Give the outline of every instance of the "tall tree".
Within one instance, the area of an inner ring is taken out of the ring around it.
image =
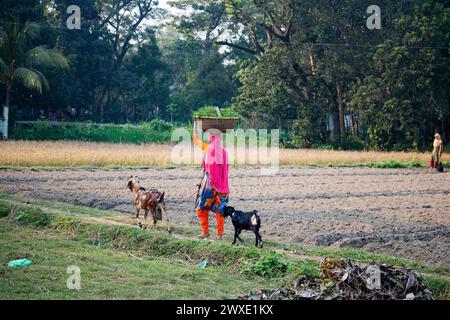
[[[45,44],[40,43],[41,32],[41,26],[34,23],[21,24],[19,18],[15,18],[3,26],[3,31],[0,35],[0,79],[6,86],[5,101],[3,109],[3,123],[2,134],[4,139],[8,139],[8,130],[9,110],[11,98],[12,87],[15,82],[20,83],[26,87],[35,90],[40,94],[45,89],[49,89],[48,81],[44,75],[39,69],[41,67],[49,67],[64,68],[68,67],[67,61],[63,55],[54,49],[47,48]]]
[[[155,17],[162,12],[154,9],[158,1],[150,0],[108,0],[99,2],[100,21],[100,27],[108,29],[106,36],[113,50],[113,63],[110,69],[102,91],[98,98],[97,103],[98,111],[100,115],[100,121],[103,122],[104,118],[104,108],[110,104],[111,100],[111,82],[115,74],[121,66],[128,52],[132,46],[132,43],[141,41],[142,37],[145,33],[145,28],[142,27],[144,20]]]
[[[122,103],[127,109],[124,113],[128,120],[147,120],[151,117],[168,119],[169,117],[166,111],[166,107],[169,103],[169,80],[168,74],[170,71],[168,65],[164,62],[159,48],[157,42],[155,30],[149,27],[146,30],[145,40],[141,42],[137,48],[131,52],[128,60],[127,58],[124,65],[128,69],[129,75],[136,77],[135,85],[137,90],[134,94],[126,99],[122,99]],[[129,78],[125,77],[122,82],[123,84],[128,83],[129,86],[133,81]],[[121,95],[125,92],[132,92],[129,90],[122,90],[118,93]]]
[[[355,110],[367,129],[367,138],[372,148],[387,150],[395,149],[399,150],[412,149],[427,150],[430,146],[430,141],[436,131],[441,133],[445,139],[449,139],[450,97],[450,56],[449,52],[450,26],[450,10],[443,2],[430,0],[422,0],[414,3],[409,12],[404,12],[393,21],[393,31],[387,39],[378,48],[372,59],[370,70],[360,83],[354,85],[350,105]]]
[[[222,106],[229,103],[235,92],[236,83],[231,79],[234,68],[232,61],[227,59],[230,55],[229,51],[220,51],[216,42],[226,31],[227,27],[223,21],[226,17],[224,2],[216,0],[212,1],[201,1],[183,0],[170,2],[172,6],[186,11],[186,14],[172,17],[171,25],[175,27],[180,37],[185,38],[175,42],[175,46],[171,46],[174,54],[185,58],[181,61],[182,71],[179,64],[173,64],[173,72],[177,75],[173,87],[173,102],[171,109],[187,120],[191,112],[206,104],[211,104]],[[176,57],[170,59],[177,61]]]

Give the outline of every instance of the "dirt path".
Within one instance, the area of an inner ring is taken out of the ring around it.
[[[450,266],[450,173],[442,174],[424,169],[317,168],[282,168],[276,176],[261,176],[259,169],[240,168],[231,170],[230,183],[232,190],[231,200],[233,205],[241,210],[258,209],[263,221],[262,231],[263,237],[281,241],[291,241],[306,245],[345,246],[410,258],[430,264]],[[0,170],[0,192],[15,193],[31,197],[65,202],[129,214],[133,212],[132,195],[125,187],[130,174],[138,175],[144,187],[155,187],[166,191],[171,220],[183,224],[198,224],[193,209],[193,199],[200,174],[199,169],[179,168],[168,169],[132,170],[4,170]],[[231,231],[231,224],[228,220],[226,227]]]

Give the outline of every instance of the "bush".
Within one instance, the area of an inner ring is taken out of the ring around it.
[[[163,120],[158,119],[154,119],[152,120],[146,124],[149,129],[153,131],[161,132],[165,132],[169,131],[171,132],[173,128],[172,124]]]
[[[321,145],[317,147],[319,148],[317,149],[322,150],[334,150],[334,147],[331,145]]]
[[[241,271],[243,273],[252,275],[253,274],[263,277],[274,277],[282,275],[288,271],[290,266],[288,262],[282,259],[281,256],[274,251],[262,253],[260,258],[255,261],[244,261]]]
[[[111,124],[102,125],[89,123],[59,123],[56,125],[46,121],[40,121],[28,128],[19,128],[14,131],[11,136],[13,139],[28,140],[68,140],[98,142],[125,143],[133,143],[137,144],[144,143],[161,143],[170,141],[173,127],[172,124],[162,120],[156,119],[149,122],[138,125],[127,125],[123,126]]]
[[[10,207],[12,206],[2,203],[0,203],[0,218],[2,218],[8,216],[10,213],[12,208]]]
[[[407,161],[407,165],[408,167],[417,168],[422,168],[423,166],[421,162],[419,160],[415,159],[413,160],[412,160],[408,162]]]
[[[319,132],[315,129],[316,125],[308,119],[298,119],[296,120],[292,120],[290,126],[290,133],[289,145],[296,148],[310,148],[320,143],[320,136]]]
[[[320,267],[318,262],[311,260],[305,260],[299,262],[294,266],[295,272],[298,275],[305,275],[314,278],[318,278],[320,274]]]
[[[32,207],[22,207],[10,218],[14,221],[22,225],[31,225],[37,227],[45,227],[49,225],[51,221],[49,214],[45,212],[38,208]]]

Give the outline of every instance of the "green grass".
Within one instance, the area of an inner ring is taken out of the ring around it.
[[[373,168],[422,168],[423,166],[421,162],[417,160],[413,160],[405,162],[401,162],[396,160],[384,160],[386,161],[382,161],[367,163],[366,166]]]
[[[105,225],[85,222],[78,217],[46,213],[50,220],[49,224],[35,223],[42,215],[43,211],[33,206],[10,205],[8,215],[0,220],[0,274],[2,278],[0,286],[0,298],[96,299],[100,298],[111,299],[145,298],[152,299],[205,299],[234,297],[255,290],[267,287],[274,288],[284,284],[282,278],[278,277],[265,278],[244,276],[231,270],[239,267],[240,262],[248,258],[257,258],[260,252],[253,248],[238,248],[222,243],[212,243],[205,241],[175,239],[165,233],[157,231],[150,232],[133,227]],[[78,265],[82,273],[82,290],[78,291],[67,290],[65,283],[68,276],[65,272],[68,265]],[[26,269],[11,269],[6,266],[7,262],[21,257],[26,257],[34,262],[32,266]],[[210,262],[206,269],[199,269],[196,263],[207,257]],[[25,211],[29,214],[24,217],[19,213]],[[34,214],[37,219],[28,219]],[[8,206],[3,203],[2,208]]]
[[[317,257],[324,257],[350,259],[366,263],[369,262],[387,263],[395,265],[404,265],[422,271],[450,276],[450,267],[436,266],[426,266],[416,261],[404,258],[369,252],[361,249],[347,248],[306,247],[296,243],[285,243],[264,239],[264,247],[270,250],[280,250],[296,254]],[[0,193],[0,217],[3,211],[7,211],[13,206],[26,206],[30,205],[41,208],[55,210],[56,213],[81,219],[85,216],[88,217],[101,217],[116,221],[125,222],[134,227],[135,221],[130,215],[129,219],[123,216],[111,211],[73,205],[68,203],[37,199],[30,198],[11,194]],[[199,227],[195,227],[183,225],[171,224],[174,232],[189,238],[195,237],[200,231]],[[245,234],[241,236],[244,239],[246,247],[252,244],[254,239],[251,235]],[[231,242],[233,235],[225,235],[225,242]],[[162,231],[164,236],[165,226],[158,223],[158,229]]]
[[[350,259],[362,262],[372,262],[387,263],[395,265],[403,265],[423,271],[450,276],[450,267],[436,266],[430,267],[413,260],[381,254],[368,252],[360,249],[348,248],[306,247],[296,243],[287,243],[272,241],[265,238],[264,243],[265,248],[272,250],[280,250],[296,254],[317,257],[324,257]],[[114,212],[105,210],[78,206],[66,203],[39,199],[35,199],[11,194],[0,193],[0,216],[14,206],[32,206],[54,211],[65,216],[69,216],[81,218],[85,216],[90,217],[101,217],[116,221],[125,222],[132,226],[136,223],[131,216],[127,218]],[[183,225],[171,224],[175,233],[191,238],[195,237],[200,231],[199,227],[195,227]],[[247,246],[253,243],[253,236],[245,234],[242,236]],[[225,235],[225,242],[232,241],[232,235]],[[166,229],[163,224],[158,224],[158,229],[162,231]]]
[[[113,212],[92,208],[78,206],[67,203],[62,202],[52,201],[41,199],[36,199],[24,197],[17,195],[10,194],[0,193],[0,217],[2,205],[9,208],[12,203],[25,205],[30,204],[37,206],[42,206],[46,208],[60,211],[65,214],[72,215],[85,215],[94,217],[97,216],[107,217],[117,215]]]
[[[46,121],[41,121],[26,128],[19,127],[11,133],[11,138],[17,140],[32,140],[36,141],[53,140],[67,140],[97,142],[124,143],[132,143],[136,144],[147,143],[157,143],[170,142],[173,128],[172,124],[161,120],[154,120],[138,125],[115,125],[113,124],[101,125],[90,123],[77,123],[73,124],[67,123],[60,123],[56,125]]]
[[[306,259],[298,262],[292,267],[292,271],[296,276],[305,275],[310,277],[315,278],[319,277],[320,273],[320,267],[318,262],[313,260]]]
[[[447,278],[441,278],[434,276],[424,275],[423,277],[425,285],[431,290],[435,299],[443,299],[450,300],[450,280],[447,276]]]
[[[33,228],[12,226],[1,220],[0,225],[0,277],[0,299],[167,299],[205,299],[234,297],[258,288],[277,287],[278,281],[253,279],[249,280],[244,277],[229,272],[225,272],[219,267],[210,266],[205,269],[200,269],[194,264],[151,257],[137,258],[116,250],[100,249],[95,245],[72,240],[61,235],[38,231]],[[66,272],[68,265],[77,265],[81,271],[81,290],[70,290],[65,286],[68,276]],[[7,261],[26,256],[34,263],[26,269],[14,269],[6,266]]]
[[[428,286],[436,298],[450,299],[450,268],[425,266],[415,261],[346,248],[335,249],[327,248],[305,248],[298,245],[266,241],[264,250],[253,248],[252,239],[246,238],[246,246],[232,246],[227,242],[214,242],[190,239],[199,230],[186,226],[175,226],[174,231],[178,236],[174,237],[161,230],[142,230],[130,225],[118,225],[96,222],[99,217],[112,222],[124,219],[111,212],[79,207],[62,203],[25,198],[15,195],[0,194],[0,278],[0,298],[40,298],[63,299],[81,298],[90,299],[104,298],[197,299],[234,297],[262,288],[273,288],[289,285],[300,275],[318,276],[320,257],[336,257],[352,259],[363,263],[373,261],[407,266],[422,273]],[[65,286],[67,265],[78,265],[82,271],[82,291],[68,290]],[[8,261],[20,258],[29,258],[35,263],[27,269],[12,269],[5,266]],[[196,264],[207,258],[209,262],[206,269],[199,269]]]
[[[428,168],[428,163],[427,165],[423,165],[419,160],[415,160],[405,161],[404,162],[395,160],[387,160],[383,161],[373,162],[367,163],[363,163],[356,166],[366,166],[372,168],[388,169],[397,168]],[[442,163],[445,169],[448,170],[450,167],[450,162],[444,161]]]

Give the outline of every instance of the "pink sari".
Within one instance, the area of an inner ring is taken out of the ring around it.
[[[206,151],[206,156],[203,161],[203,168],[208,172],[210,183],[219,193],[229,194],[228,175],[228,156],[227,152],[223,147],[221,143],[221,134],[210,134],[210,143]]]

